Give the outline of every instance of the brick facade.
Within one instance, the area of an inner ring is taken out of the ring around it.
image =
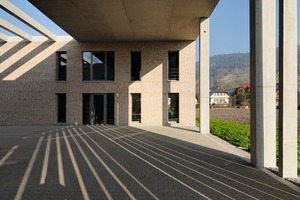
[[[93,43],[79,43],[74,40],[66,40],[62,39],[54,43],[49,41],[23,42],[14,42],[0,43],[1,63],[0,68],[6,68],[0,75],[0,125],[16,125],[27,124],[34,125],[57,124],[57,93],[66,93],[67,99],[67,105],[66,120],[67,124],[82,124],[82,103],[83,93],[115,93],[115,125],[128,125],[137,124],[131,122],[131,93],[141,93],[141,125],[168,125],[168,93],[179,93],[179,125],[195,125],[195,41],[149,42]],[[82,81],[82,51],[115,51],[115,81]],[[179,50],[179,81],[168,81],[168,51]],[[56,81],[56,51],[67,51],[67,81],[60,82]],[[130,51],[141,51],[142,72],[140,81],[130,81],[131,68]]]

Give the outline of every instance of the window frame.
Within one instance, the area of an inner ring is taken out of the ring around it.
[[[142,106],[142,97],[141,93],[131,93],[131,122],[137,122],[141,123],[141,118],[142,116],[141,117],[142,112],[141,114]],[[135,108],[137,108],[136,105],[138,105],[138,110],[139,110],[138,112],[134,112]],[[138,100],[139,102],[139,104],[135,104],[135,100]]]
[[[142,65],[142,55],[141,51],[131,51],[131,72],[130,76],[131,75],[130,79],[132,80],[130,81],[141,81]],[[133,56],[136,55],[139,54],[139,65],[138,67],[132,64],[136,63],[137,62],[133,62]],[[134,69],[138,69],[139,71],[139,76],[136,80],[135,77],[133,75]]]
[[[67,61],[67,51],[57,51],[56,54],[56,81],[67,81],[67,64],[68,66]],[[61,58],[64,59],[65,59],[65,66],[63,65],[61,65]],[[62,66],[63,67],[65,67],[63,74],[63,75],[61,75]],[[66,56],[66,58],[64,58],[60,55],[62,55],[65,54]],[[62,79],[61,76],[63,77]]]
[[[67,117],[67,94],[65,93],[56,93],[57,109],[57,123],[66,123]]]
[[[177,50],[173,50],[175,51],[168,51],[168,80],[171,81],[179,81],[180,72],[179,67],[180,69],[179,65],[180,61],[179,56],[179,51]],[[169,58],[172,56],[169,54],[176,54],[176,58],[178,58],[174,61],[176,62],[176,67],[173,67],[171,69],[170,65],[171,62],[169,61],[173,58]],[[178,76],[174,78],[170,77],[175,75],[170,75],[172,74],[170,72],[171,70],[172,69],[177,69],[177,72],[174,73],[178,73],[174,76]]]
[[[180,119],[180,94],[175,92],[176,93],[168,93],[168,122],[174,122],[179,123]],[[171,112],[175,112],[172,114],[170,113],[171,109],[170,111],[171,108],[175,109]],[[175,99],[173,99],[173,102],[172,102],[172,98],[173,98],[175,97]],[[174,100],[175,100],[175,104],[174,104]],[[175,106],[175,107],[172,106],[176,105]]]
[[[115,52],[113,51],[82,51],[82,80],[85,81],[115,81]],[[95,79],[94,68],[94,60],[93,62],[94,54],[96,53],[104,53],[104,79]],[[88,67],[84,63],[84,54],[87,53],[89,54],[89,58],[91,59]],[[88,68],[88,73],[87,79],[85,76],[84,69],[87,68]],[[111,60],[113,65],[110,69],[109,66],[110,65],[108,62],[109,59],[113,59]],[[109,78],[109,68],[112,72],[112,78]],[[112,56],[111,58],[107,58],[110,56]],[[112,55],[109,55],[110,54]]]

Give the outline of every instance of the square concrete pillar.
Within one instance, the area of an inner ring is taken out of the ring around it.
[[[279,19],[280,23],[279,28],[280,35],[279,50],[279,93],[280,97],[279,102],[279,173],[282,178],[297,178],[297,73],[297,4],[297,0],[280,0],[279,2],[280,15]]]
[[[269,167],[276,167],[276,0],[250,0],[250,74],[251,96],[251,161],[253,165],[260,168]]]
[[[199,33],[199,63],[200,61],[199,68],[199,107],[200,117],[199,132],[205,134],[209,134],[210,132],[210,124],[209,91],[209,75],[210,77],[209,70],[209,18],[201,18],[200,20]]]

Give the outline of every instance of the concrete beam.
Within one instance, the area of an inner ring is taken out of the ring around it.
[[[279,102],[279,173],[282,178],[297,178],[297,0],[280,0],[279,7],[280,11],[279,24],[279,70],[279,93],[280,97]]]
[[[8,1],[6,0],[0,0],[0,7],[7,12],[32,28],[38,32],[45,36],[51,40],[56,41],[56,35],[40,24],[32,18],[16,7]]]
[[[250,0],[250,68],[251,102],[251,161],[253,165],[259,168],[272,167],[276,167],[276,0]]]
[[[0,32],[0,40],[4,41],[5,42],[9,41],[8,40],[8,36],[7,36],[4,34]]]
[[[200,133],[207,134],[211,133],[210,132],[210,118],[209,97],[209,44],[209,18],[201,18],[200,20],[199,33],[199,62],[200,60],[199,68],[200,66],[199,73],[199,100],[200,120],[199,129]]]
[[[6,21],[0,18],[0,27],[1,27],[6,30],[15,34],[16,35],[17,35],[22,38],[29,41],[32,41],[32,36],[27,33],[23,31],[17,27]]]

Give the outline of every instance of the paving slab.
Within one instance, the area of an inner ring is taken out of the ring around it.
[[[0,165],[6,155],[10,155],[0,166],[0,199],[173,199],[300,199],[300,193],[290,187],[279,179],[272,176],[263,170],[257,169],[249,164],[249,153],[243,151],[212,135],[198,133],[196,127],[122,126],[10,126],[0,126],[0,144],[3,144],[2,153],[0,157]]]

